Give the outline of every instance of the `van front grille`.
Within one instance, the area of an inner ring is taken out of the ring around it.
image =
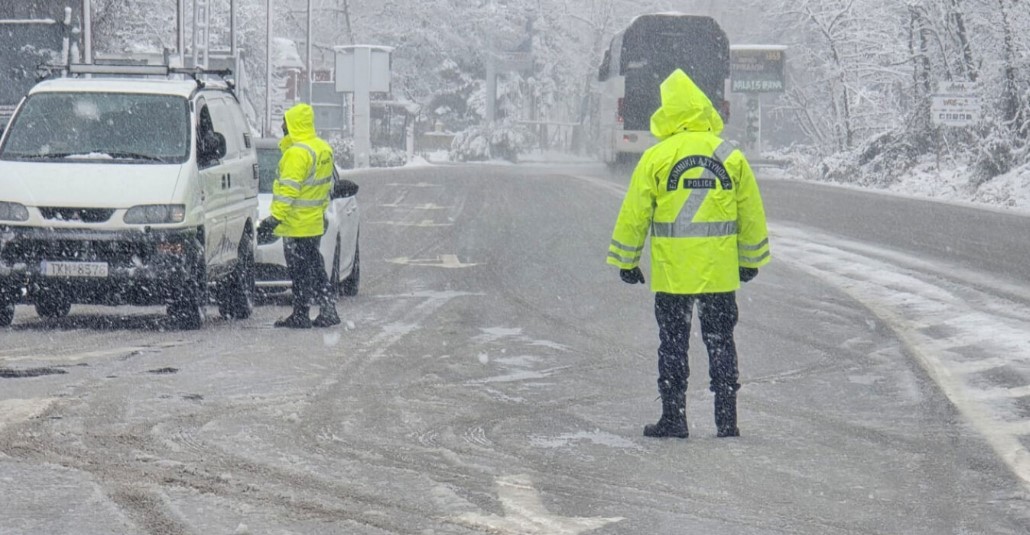
[[[41,207],[40,212],[45,219],[52,220],[93,223],[107,222],[113,214],[114,209],[80,208],[50,207]]]

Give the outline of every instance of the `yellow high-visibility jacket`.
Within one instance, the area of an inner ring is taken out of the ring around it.
[[[662,106],[651,117],[651,131],[660,141],[645,152],[634,171],[613,232],[607,262],[622,269],[631,269],[639,263],[649,231],[651,235],[651,289],[656,292],[679,294],[733,292],[740,287],[738,267],[758,268],[771,260],[764,210],[756,180],[744,155],[731,144],[718,137],[723,128],[723,122],[708,98],[682,70],[676,70],[661,85]]]
[[[275,235],[295,238],[321,236],[324,231],[324,211],[328,206],[334,167],[333,149],[316,135],[313,110],[309,105],[301,103],[289,108],[284,115],[289,134],[280,141],[281,156],[278,176],[273,185],[273,200],[271,206],[271,215],[281,222],[274,230]]]

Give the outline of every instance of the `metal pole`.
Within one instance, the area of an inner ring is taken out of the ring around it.
[[[313,73],[312,70],[313,65],[312,56],[312,39],[313,35],[312,28],[312,0],[307,0],[307,31],[306,58],[307,98],[309,103],[313,101],[312,88]]]
[[[237,47],[237,22],[238,18],[237,11],[237,4],[235,0],[230,0],[230,57],[235,60]]]
[[[92,11],[91,0],[83,0],[83,25],[84,63],[89,64],[93,64],[92,37],[92,30],[91,13]]]
[[[179,66],[184,67],[185,65],[185,23],[184,19],[185,15],[185,0],[177,0],[176,13],[177,32],[176,41],[176,45],[179,62]]]
[[[272,59],[272,50],[273,42],[272,38],[273,10],[273,0],[266,0],[266,78],[265,113],[265,136],[272,136],[272,130],[272,72],[273,68]]]
[[[368,168],[370,164],[371,141],[370,136],[370,87],[369,74],[371,70],[371,47],[367,46],[354,47],[354,64],[355,68],[354,81],[354,122],[355,128],[353,136],[354,142],[354,168]]]

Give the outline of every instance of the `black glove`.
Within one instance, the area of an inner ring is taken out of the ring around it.
[[[635,283],[645,284],[645,279],[639,267],[635,267],[631,269],[624,269],[620,270],[620,276],[623,282],[630,284],[637,284]]]
[[[748,282],[757,276],[759,270],[756,268],[739,267],[739,278],[742,283]]]
[[[260,222],[258,229],[258,235],[259,239],[273,236],[274,229],[281,223],[274,216],[269,216]]]

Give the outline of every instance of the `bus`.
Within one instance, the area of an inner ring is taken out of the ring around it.
[[[713,18],[675,13],[639,15],[622,31],[614,36],[599,68],[598,77],[600,84],[597,121],[601,159],[610,165],[632,164],[657,141],[650,133],[650,117],[660,106],[660,85],[675,69],[683,69],[705,93],[726,119],[728,115],[728,103],[725,98],[730,72],[730,46],[725,33]]]

